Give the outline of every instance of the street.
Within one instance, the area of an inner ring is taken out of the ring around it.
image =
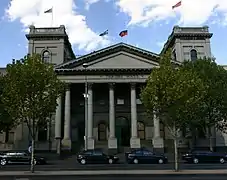
[[[54,178],[56,180],[60,180],[64,178],[64,180],[76,180],[74,179],[81,180],[117,180],[115,179],[122,180],[139,180],[137,179],[144,180],[151,180],[149,179],[156,180],[192,180],[190,179],[197,180],[214,180],[212,179],[221,180],[225,180],[227,179],[227,175],[212,175],[208,174],[210,175],[122,175],[115,175],[107,176],[109,175],[101,176],[76,176],[31,176],[27,176],[21,177],[17,176],[9,177],[0,177],[1,180],[50,180]]]
[[[45,165],[39,165],[35,166],[35,169],[39,171],[43,171],[64,170],[118,170],[116,169],[126,170],[172,170],[174,166],[174,164],[173,163],[163,164],[116,164],[93,164],[81,165],[76,162],[74,163],[66,163],[63,161],[59,161],[58,163]],[[197,170],[218,169],[227,169],[227,164],[218,164],[220,163],[212,164],[192,164],[180,163],[178,167],[182,170]],[[1,166],[0,171],[25,171],[29,170],[30,166],[28,165],[8,165],[6,166]]]

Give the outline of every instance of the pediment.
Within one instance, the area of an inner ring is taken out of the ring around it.
[[[102,69],[150,69],[158,66],[158,63],[141,57],[125,52],[122,51],[105,57],[100,58],[90,62],[88,62],[88,69],[97,69],[95,70]],[[77,70],[81,69],[84,69],[82,63],[81,65],[71,68]]]
[[[109,69],[115,70],[119,70],[117,69],[124,70],[133,69],[137,70],[142,69],[151,69],[151,68],[159,66],[158,61],[159,63],[159,55],[131,45],[123,43],[119,43],[105,48],[80,57],[74,60],[71,60],[55,66],[55,70],[59,72],[66,71],[83,71],[84,69],[82,64],[87,63],[89,67],[86,69],[95,70],[111,70]]]

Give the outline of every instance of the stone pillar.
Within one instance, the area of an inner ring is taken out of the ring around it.
[[[131,148],[140,148],[140,139],[138,138],[137,131],[137,112],[136,95],[136,85],[135,83],[131,83],[131,135],[130,144]]]
[[[56,146],[56,150],[57,154],[60,154],[61,152],[61,114],[62,102],[61,97],[62,96],[58,97],[57,102],[57,104],[55,116],[55,134]]]
[[[65,106],[64,113],[65,111],[64,116],[65,116],[64,119],[64,137],[62,141],[62,146],[63,144],[64,149],[71,150],[71,96],[70,85],[68,84],[66,88],[65,97]]]
[[[115,136],[115,106],[114,89],[114,85],[115,84],[111,83],[109,85],[109,134],[108,145],[109,151],[116,152],[117,148],[117,140]]]
[[[160,121],[158,117],[156,115],[154,111],[153,121],[154,127],[153,125],[154,130],[153,141],[153,145],[154,151],[160,152],[164,152],[164,143],[163,139],[160,135]]]
[[[88,145],[88,149],[94,149],[94,145],[93,130],[93,94],[92,85],[90,82],[88,85],[88,143],[87,141]]]

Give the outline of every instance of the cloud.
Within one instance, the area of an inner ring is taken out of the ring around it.
[[[105,37],[101,37],[89,28],[86,22],[86,17],[82,15],[78,14],[76,5],[73,0],[12,0],[9,4],[8,8],[6,10],[6,14],[8,18],[12,21],[19,20],[23,25],[26,30],[32,23],[37,27],[50,27],[51,25],[56,26],[65,25],[69,36],[70,42],[74,45],[78,46],[79,50],[91,51],[99,47],[107,46],[110,42],[108,35]],[[52,15],[49,13],[44,14],[44,11],[49,9],[53,6],[53,25],[52,22]]]
[[[222,20],[216,21],[225,25],[227,21],[227,0],[182,0],[182,6],[172,10],[172,6],[181,0],[133,0],[135,1],[129,0],[119,0],[115,3],[120,9],[120,11],[125,13],[129,15],[131,19],[128,25],[140,25],[147,26],[151,23],[172,18],[176,18],[177,15],[179,15],[180,19],[179,23],[186,25],[200,25],[206,23],[206,21],[216,13],[220,14],[222,16]],[[220,18],[220,16],[215,16],[216,19]]]
[[[101,0],[84,0],[85,2],[85,9],[89,10],[89,8],[91,5],[96,3],[100,1]]]
[[[85,9],[88,10],[89,10],[90,6],[97,3],[101,1],[101,0],[84,0],[85,2]],[[102,1],[107,2],[111,1],[109,0],[102,0]]]

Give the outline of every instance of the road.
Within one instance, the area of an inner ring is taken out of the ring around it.
[[[110,176],[52,176],[44,177],[46,176],[22,177],[0,177],[1,180],[50,180],[54,179],[56,180],[60,180],[64,178],[64,180],[109,180],[117,180],[115,179],[122,180],[139,180],[137,179],[144,180],[189,180],[225,180],[227,179],[227,175],[123,175],[125,176],[117,175],[112,175]]]
[[[105,164],[93,164],[81,165],[75,162],[75,164],[70,164],[64,163],[63,161],[56,164],[42,165],[38,165],[34,168],[38,171],[44,171],[65,170],[98,170],[118,170],[116,169],[126,170],[169,170],[173,169],[174,165],[173,163],[167,164],[116,164],[111,164],[113,165]],[[183,163],[178,166],[182,170],[198,170],[217,169],[227,169],[227,164],[185,164]],[[3,167],[2,168],[1,166],[0,171],[25,171],[29,170],[30,166],[28,165],[8,165]]]

